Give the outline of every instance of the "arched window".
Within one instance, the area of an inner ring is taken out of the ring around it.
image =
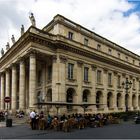
[[[99,104],[101,100],[101,94],[102,94],[99,90],[96,94],[96,105],[97,103],[96,107],[99,108],[101,106]]]
[[[120,108],[121,106],[121,94],[119,92],[117,95],[117,107]]]
[[[73,99],[74,89],[70,88],[67,90],[66,102],[67,101],[69,103],[73,103]],[[72,110],[72,106],[70,105],[68,105],[67,108],[68,110]]]
[[[88,90],[84,90],[83,93],[83,99],[82,97],[83,102],[88,102],[88,97],[90,93],[90,91]]]
[[[107,95],[107,107],[109,108],[113,105],[111,104],[112,102],[112,93],[110,91]]]

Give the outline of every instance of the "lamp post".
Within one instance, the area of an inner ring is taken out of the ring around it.
[[[126,96],[127,96],[130,88],[131,88],[132,84],[132,82],[128,80],[128,79],[127,77],[125,81],[123,81],[122,85],[126,92]],[[125,97],[125,101],[126,113],[128,110],[128,103],[126,98]]]

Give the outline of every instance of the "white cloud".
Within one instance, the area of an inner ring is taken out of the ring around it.
[[[30,26],[29,16],[29,12],[33,12],[35,16],[37,24],[37,27],[42,28],[57,14],[61,14],[77,23],[82,25],[91,30],[94,28],[94,31],[98,34],[105,37],[118,44],[134,52],[135,53],[140,54],[140,48],[139,50],[140,42],[140,24],[139,11],[130,13],[126,16],[124,16],[127,12],[134,9],[136,5],[129,3],[125,0],[105,0],[107,1],[99,0],[29,0],[31,1],[23,0],[9,0],[8,2],[0,1],[0,19],[1,17],[0,26],[0,31],[4,32],[0,35],[1,39],[0,43],[0,47],[5,47],[5,45],[8,40],[8,33],[10,39],[12,34],[15,34],[16,37],[18,37],[20,32],[20,25],[23,23],[26,29]],[[6,8],[8,10],[3,10]]]

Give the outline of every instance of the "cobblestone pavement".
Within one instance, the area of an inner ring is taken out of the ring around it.
[[[98,128],[91,128],[87,127],[87,128],[81,130],[75,129],[70,132],[66,133],[66,132],[50,130],[31,130],[27,124],[23,124],[21,125],[17,124],[13,124],[13,126],[11,127],[5,127],[3,123],[3,125],[4,126],[0,127],[0,139],[4,139],[8,138],[13,139],[51,139],[86,139],[90,138],[95,139],[133,139],[140,139],[140,124],[135,124],[132,122],[122,122],[119,124],[112,124],[108,125]],[[1,125],[1,121],[0,123]]]

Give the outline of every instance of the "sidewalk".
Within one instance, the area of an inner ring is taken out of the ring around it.
[[[123,122],[119,124],[112,124],[101,127],[93,128],[88,127],[84,129],[72,129],[72,131],[67,133],[66,133],[62,131],[48,130],[31,130],[31,128],[26,124],[19,125],[15,124],[13,124],[13,127],[1,127],[0,130],[0,139],[137,139],[135,138],[140,139],[140,135],[139,130],[140,130],[140,126],[139,124],[137,125],[132,122],[128,122]],[[1,123],[5,125],[5,123],[3,122]]]

